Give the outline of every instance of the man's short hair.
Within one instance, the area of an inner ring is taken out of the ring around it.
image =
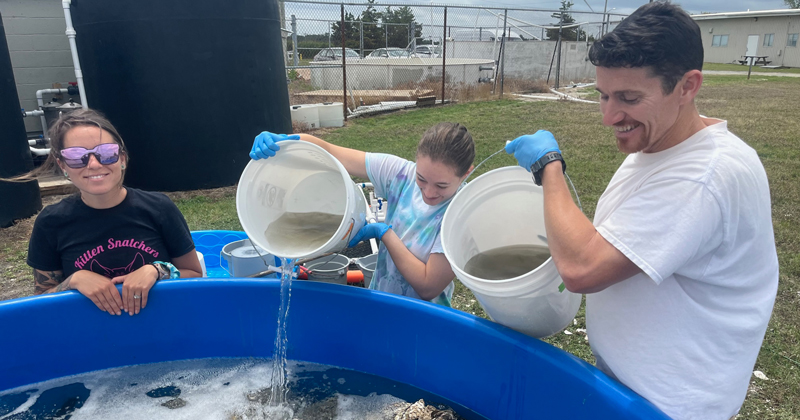
[[[650,69],[653,76],[661,77],[663,94],[672,93],[678,81],[690,70],[702,70],[704,54],[700,29],[696,22],[680,7],[667,2],[659,1],[645,4],[624,20],[612,31],[593,43],[589,53],[590,60],[596,66],[611,68],[619,68],[628,67],[633,68],[646,67]]]

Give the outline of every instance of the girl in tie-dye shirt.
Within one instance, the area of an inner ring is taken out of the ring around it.
[[[384,223],[371,223],[360,230],[351,242],[351,246],[362,240],[377,238],[381,240],[377,264],[370,286],[373,289],[426,300],[449,306],[454,289],[453,280],[455,276],[441,246],[440,232],[441,222],[448,205],[472,169],[475,155],[474,141],[465,126],[455,123],[440,123],[426,131],[418,144],[415,163],[392,155],[369,153],[334,145],[306,134],[288,136],[263,132],[256,137],[250,156],[254,159],[273,157],[279,148],[276,142],[289,139],[299,139],[313,143],[325,149],[341,162],[351,176],[371,179],[377,195],[386,198],[387,211]]]

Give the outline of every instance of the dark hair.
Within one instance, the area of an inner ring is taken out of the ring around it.
[[[123,140],[115,128],[107,118],[97,111],[89,109],[79,109],[66,114],[61,115],[52,125],[48,131],[50,142],[50,152],[45,162],[38,168],[26,174],[21,175],[5,180],[8,181],[28,181],[35,178],[40,175],[50,173],[55,171],[59,168],[57,163],[61,158],[60,152],[64,149],[64,139],[68,131],[74,127],[85,126],[94,126],[111,134],[112,138],[120,147],[120,155],[125,157],[128,162],[130,159]],[[122,172],[124,178],[125,169]]]
[[[680,79],[690,70],[702,70],[704,54],[700,29],[696,22],[684,11],[679,6],[666,2],[657,1],[643,5],[623,21],[612,31],[593,43],[589,53],[590,61],[596,66],[611,68],[629,67],[633,68],[648,67],[653,75],[661,78],[663,92],[667,94],[671,93]]]
[[[455,123],[442,122],[428,129],[423,135],[417,147],[417,156],[426,156],[433,161],[441,162],[454,168],[455,172],[458,177],[464,176],[469,170],[474,161],[475,155],[475,147],[473,139],[471,135],[463,125]]]

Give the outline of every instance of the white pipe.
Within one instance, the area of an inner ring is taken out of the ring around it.
[[[366,212],[368,213],[366,215],[367,223],[375,223],[377,220],[368,205]],[[378,252],[378,248],[377,243],[375,238],[372,238],[369,240],[372,252],[374,254]]]
[[[551,88],[550,91],[560,96],[565,99],[572,101],[580,102],[584,103],[599,104],[599,102],[595,101],[591,101],[577,98],[570,96]]]
[[[56,88],[52,89],[45,89],[37,90],[36,93],[37,103],[40,109],[44,106],[44,102],[43,97],[44,94],[53,94],[68,93],[68,89],[64,88]]]
[[[31,147],[29,147],[29,148],[31,152],[32,153],[37,156],[46,156],[50,154],[50,150],[49,148],[45,149],[39,149]]]
[[[44,115],[44,112],[41,110],[34,110],[30,111],[24,111],[23,114],[24,117],[35,116],[40,116],[40,117]]]
[[[87,110],[88,104],[83,81],[83,77],[80,65],[75,38],[76,38],[76,32],[73,27],[70,10],[71,0],[62,0],[66,24],[66,30],[65,32],[68,37],[74,65],[74,68],[80,95],[82,107]]]
[[[36,145],[38,141],[36,140],[28,140],[29,146],[33,146]]]

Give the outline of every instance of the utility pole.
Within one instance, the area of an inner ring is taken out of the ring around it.
[[[293,13],[291,16],[292,33],[293,53],[293,64],[295,67],[298,66],[298,56],[297,33],[297,28],[296,17]]]
[[[561,52],[562,38],[562,31],[564,19],[564,13],[562,10],[561,14],[559,26],[558,42],[557,47],[557,64],[555,78],[555,89],[559,89],[560,75]]]

